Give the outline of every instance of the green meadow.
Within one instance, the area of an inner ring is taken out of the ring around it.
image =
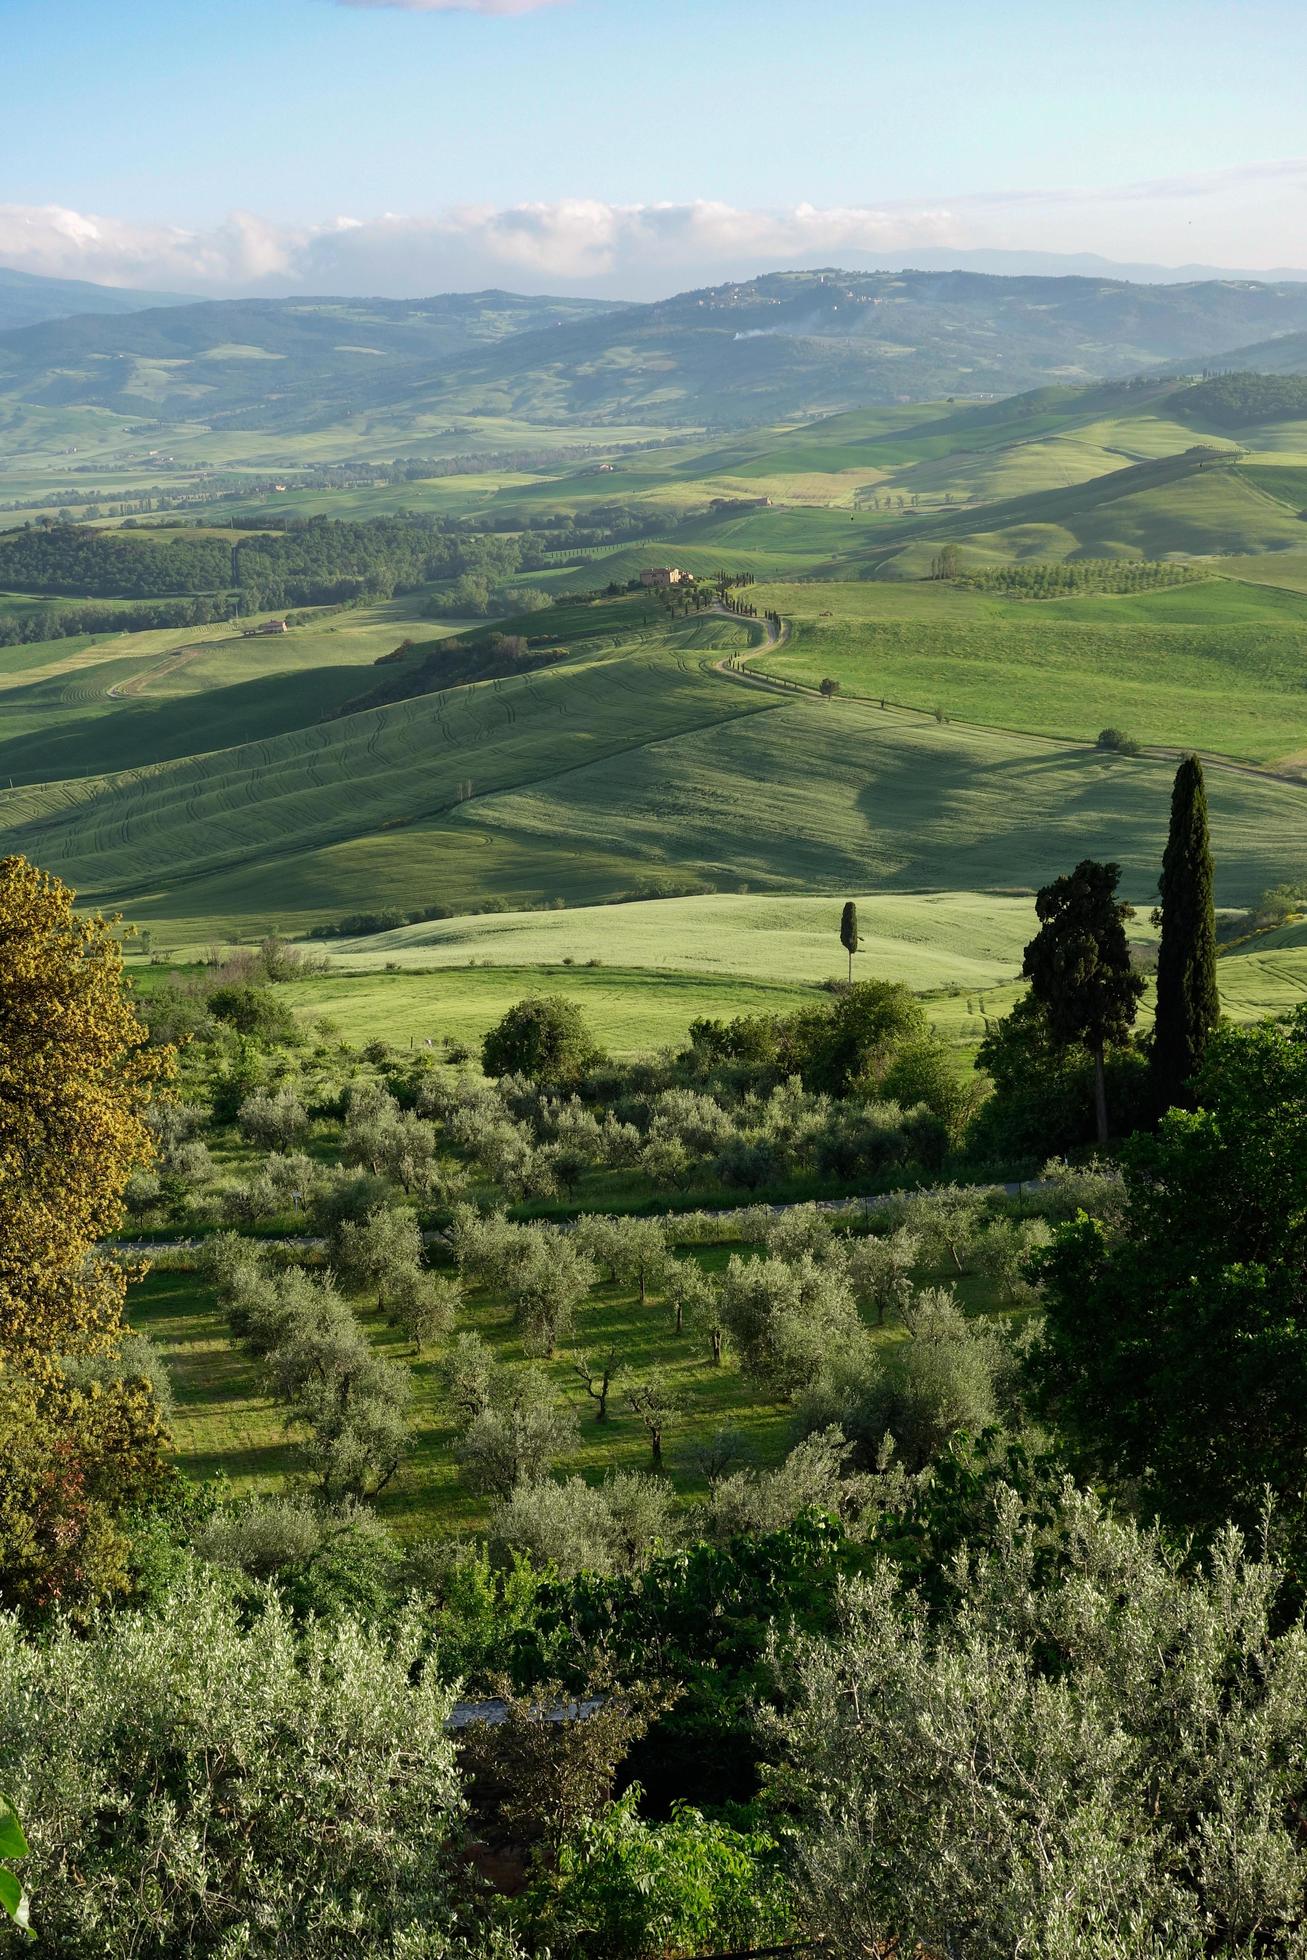
[[[379,423],[279,433],[174,424],[167,438],[179,484],[206,468],[279,476],[288,489],[199,502],[189,520],[227,530],[246,513],[364,517],[410,508],[510,530],[619,508],[649,519],[645,536],[617,547],[554,552],[522,578],[559,596],[628,581],[653,561],[753,574],[750,603],[783,613],[789,633],[753,666],[805,688],[837,678],[836,702],[769,689],[715,670],[758,634],[720,616],[670,620],[647,594],[557,605],[517,629],[550,632],[566,656],[529,674],[360,706],[381,685],[400,695],[429,649],[470,622],[427,618],[438,591],[332,612],[277,638],[243,641],[216,627],[104,635],[0,649],[0,821],[5,841],[153,931],[156,948],[173,953],[276,929],[298,934],[351,913],[444,909],[446,920],[330,950],[339,972],[322,985],[348,1026],[422,1035],[435,968],[448,975],[447,1025],[475,1030],[505,976],[544,973],[615,993],[599,1010],[622,1048],[665,1038],[741,982],[802,989],[841,970],[829,909],[851,894],[863,907],[864,969],[904,978],[950,1013],[1011,983],[1024,942],[1029,896],[1053,871],[1087,853],[1117,859],[1136,903],[1152,904],[1174,761],[1096,754],[1093,739],[1110,723],[1154,749],[1192,748],[1245,766],[1209,769],[1220,904],[1244,907],[1269,885],[1307,873],[1306,790],[1291,780],[1307,756],[1306,423],[1204,430],[1172,383],[1045,387],[1006,401],[905,403],[723,432],[525,418],[491,398],[433,438],[420,403],[396,453],[485,455],[485,469],[331,488],[309,473],[375,447]],[[96,488],[149,486],[140,438],[111,410],[9,407],[13,492],[76,502],[65,453],[75,441]],[[1174,589],[1028,600],[926,577],[945,542],[967,566],[1119,557],[1173,560],[1211,575]],[[403,639],[419,643],[413,659],[374,669]]]
[[[559,1472],[598,1482],[606,1472],[648,1470],[651,1456],[645,1429],[623,1403],[621,1375],[615,1381],[608,1420],[601,1426],[572,1367],[575,1356],[617,1344],[632,1377],[657,1369],[675,1386],[683,1411],[667,1428],[664,1463],[680,1498],[707,1494],[693,1451],[726,1425],[737,1431],[749,1462],[762,1468],[778,1462],[792,1442],[793,1412],[744,1380],[728,1348],[721,1367],[711,1363],[706,1330],[687,1323],[680,1336],[656,1293],[642,1306],[637,1292],[605,1283],[580,1308],[574,1333],[551,1362],[528,1362],[504,1304],[481,1288],[467,1295],[457,1331],[476,1331],[502,1364],[545,1367],[561,1401],[574,1407],[578,1420],[577,1447],[559,1460]],[[166,1361],[176,1400],[174,1431],[180,1468],[195,1478],[225,1477],[236,1495],[273,1489],[296,1468],[296,1452],[280,1411],[262,1394],[257,1365],[232,1344],[210,1288],[195,1273],[158,1271],[132,1288],[128,1305],[130,1324],[156,1341]],[[395,1483],[376,1500],[377,1513],[400,1535],[486,1528],[491,1504],[468,1493],[459,1481],[453,1451],[456,1433],[446,1405],[437,1357],[414,1357],[408,1343],[362,1301],[359,1318],[377,1351],[408,1366],[413,1384],[412,1448]],[[969,1309],[984,1311],[993,1307],[986,1281],[968,1277],[958,1290]],[[711,1270],[723,1267],[736,1245],[698,1247],[687,1253]],[[907,1338],[903,1329],[872,1330],[882,1342]]]
[[[755,661],[761,669],[814,687],[828,675],[847,693],[943,711],[952,718],[1092,742],[1104,726],[1118,726],[1146,743],[1174,745],[1275,767],[1307,747],[1307,594],[1226,577],[1143,593],[1014,600],[948,582],[763,585],[756,603],[777,609],[792,622],[788,641]]]

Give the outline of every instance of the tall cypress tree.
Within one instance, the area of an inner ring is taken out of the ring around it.
[[[849,956],[849,979],[851,985],[853,956],[857,952],[859,944],[858,920],[856,902],[848,901],[844,906],[841,919],[840,934],[841,941]]]
[[[1209,1035],[1219,1020],[1212,871],[1203,770],[1197,755],[1184,758],[1175,776],[1169,834],[1160,881],[1161,941],[1158,964],[1156,1021],[1152,1052],[1152,1074],[1155,1102],[1159,1112],[1185,1100],[1186,1084],[1200,1065]]]

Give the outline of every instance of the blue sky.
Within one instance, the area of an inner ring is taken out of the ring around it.
[[[306,0],[0,0],[7,73],[0,263],[129,283],[182,284],[193,290],[288,289],[328,270],[385,291],[482,281],[581,290],[664,288],[770,261],[872,262],[919,247],[1098,251],[1114,258],[1266,266],[1305,261],[1307,7],[1285,1],[1003,0],[984,8],[954,0],[531,0],[469,0],[469,8]]]

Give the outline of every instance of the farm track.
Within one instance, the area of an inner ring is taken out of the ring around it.
[[[789,622],[783,620],[779,634],[767,621],[747,621],[763,627],[764,639],[742,653],[727,653],[715,661],[704,663],[704,668],[732,681],[778,694],[815,700],[829,700],[814,686],[748,670],[746,663],[785,644],[789,638]],[[1259,781],[1278,782],[1297,789],[1307,789],[1307,770],[1292,772],[1267,768],[1206,751],[1197,752],[1204,768]],[[1004,724],[974,722],[950,715],[948,725],[962,729],[1019,735],[1070,751],[1097,754],[1096,745],[1065,736],[1045,734]],[[932,711],[897,702],[878,701],[875,697],[850,692],[845,698],[873,708],[896,720],[910,719],[928,723],[936,719]],[[1139,751],[1140,759],[1177,762],[1195,750],[1170,745],[1144,744]],[[720,605],[712,609],[724,617],[739,618]]]
[[[815,1209],[832,1217],[865,1216],[913,1193],[885,1192],[764,1206],[776,1218],[813,1204]],[[209,1241],[201,1237],[183,1237],[148,1241],[113,1239],[102,1241],[102,1251],[134,1258],[165,1251],[198,1251]],[[1048,1187],[1045,1180],[1033,1179],[1008,1182],[965,1185],[956,1188],[990,1197],[1003,1196],[1013,1198],[1036,1195]],[[291,1235],[280,1237],[251,1237],[251,1243],[261,1247],[313,1252],[325,1250],[328,1242],[323,1236]],[[734,1205],[719,1207],[699,1207],[693,1215],[730,1217],[753,1206]],[[677,1219],[687,1213],[631,1214],[651,1217],[668,1228],[672,1238]],[[426,1229],[422,1234],[424,1245],[447,1242],[448,1234],[444,1229]],[[568,1219],[560,1221],[538,1220],[525,1222],[557,1223],[568,1230],[578,1221]]]
[[[110,686],[105,692],[105,698],[122,699],[144,693],[150,681],[165,673],[173,673],[202,654],[224,646],[235,644],[236,636],[229,635],[222,640],[187,644],[172,651],[159,663],[124,681]]]

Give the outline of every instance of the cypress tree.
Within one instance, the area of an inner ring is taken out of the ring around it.
[[[1203,771],[1198,756],[1190,755],[1181,762],[1175,778],[1169,832],[1160,881],[1161,940],[1157,973],[1157,1009],[1151,1060],[1155,1102],[1159,1113],[1185,1100],[1185,1086],[1201,1062],[1209,1035],[1219,1020],[1212,871]]]
[[[853,956],[858,950],[859,938],[857,908],[855,902],[849,900],[844,906],[841,919],[840,935],[841,941],[849,956],[849,977],[851,985]]]

